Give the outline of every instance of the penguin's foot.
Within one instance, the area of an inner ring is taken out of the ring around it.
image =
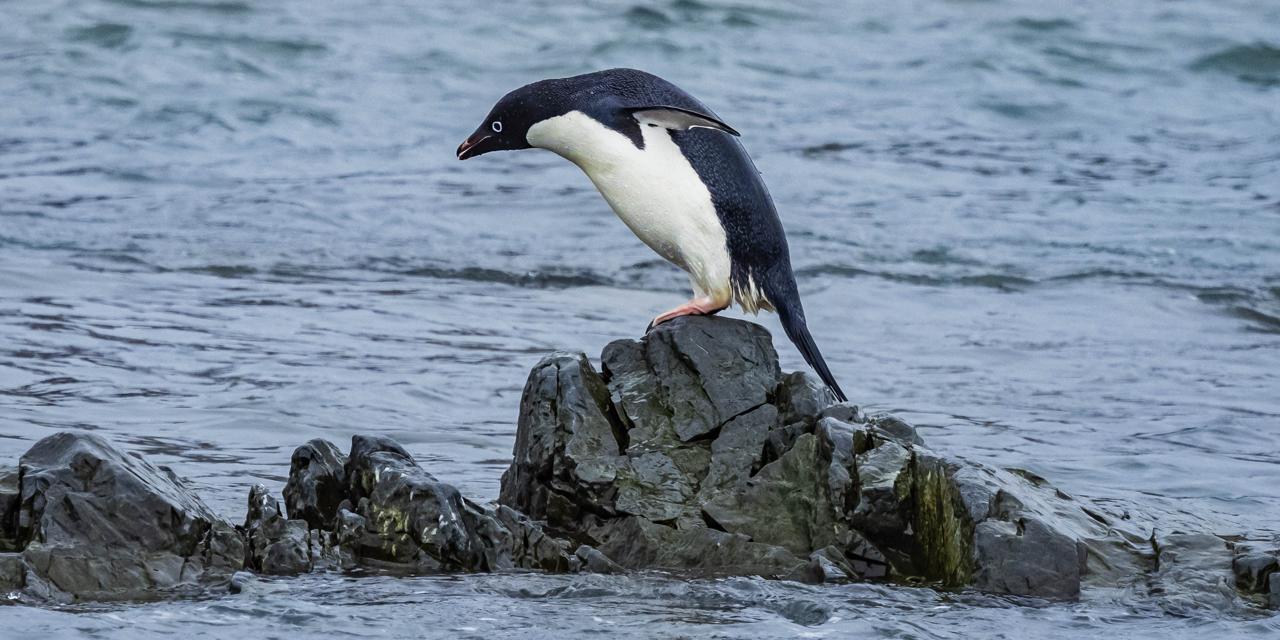
[[[686,303],[659,315],[652,320],[646,329],[646,334],[657,326],[675,318],[688,315],[712,315],[726,308],[728,304],[720,304],[713,298],[708,296],[693,299]]]

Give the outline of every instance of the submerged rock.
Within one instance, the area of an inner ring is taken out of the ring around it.
[[[59,599],[113,600],[152,597],[158,593],[195,593],[212,584],[224,584],[243,563],[243,546],[235,529],[217,516],[167,468],[154,466],[139,457],[123,454],[97,435],[63,432],[38,441],[21,459],[20,501],[17,512],[16,543],[21,548],[27,588],[38,594]]]

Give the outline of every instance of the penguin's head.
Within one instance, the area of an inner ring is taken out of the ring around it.
[[[539,146],[568,156],[562,140],[547,140],[545,134],[536,145],[529,140],[530,129],[542,122],[572,113],[585,116],[594,122],[624,135],[638,146],[643,146],[640,123],[675,130],[700,127],[720,130],[735,136],[739,133],[723,122],[701,103],[667,81],[646,72],[630,69],[612,69],[564,78],[544,80],[520,87],[501,98],[474,132],[458,147],[457,158],[463,160],[493,151],[527,149]]]
[[[463,160],[494,151],[528,149],[533,147],[527,140],[528,129],[538,122],[564,113],[558,93],[547,89],[548,80],[525,86],[510,92],[497,102],[477,129],[458,147],[457,158]]]

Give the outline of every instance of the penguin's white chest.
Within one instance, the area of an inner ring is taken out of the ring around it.
[[[645,147],[639,150],[628,138],[580,112],[575,111],[534,124],[528,131],[527,140],[531,145],[553,151],[578,165],[588,176],[621,220],[647,245],[664,258],[688,272],[696,292],[727,300],[730,295],[730,262],[724,230],[716,214],[710,192],[665,128],[640,123]]]

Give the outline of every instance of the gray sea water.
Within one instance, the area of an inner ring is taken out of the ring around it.
[[[472,499],[492,500],[511,452],[519,394],[529,367],[555,348],[597,353],[611,339],[639,335],[652,315],[685,300],[685,278],[632,237],[577,169],[545,151],[497,154],[459,164],[452,152],[503,92],[530,81],[620,65],[655,71],[700,97],[738,130],[770,186],[786,226],[811,328],[852,400],[911,420],[934,447],[986,463],[1027,468],[1074,494],[1157,515],[1168,530],[1280,531],[1280,4],[1268,0],[1035,2],[1031,0],[767,3],[750,0],[659,0],[655,2],[334,2],[315,0],[5,0],[0,3],[0,460],[13,461],[36,440],[61,429],[90,429],[179,472],[223,515],[238,521],[252,482],[282,488],[292,448],[315,436],[345,444],[354,432],[389,434]],[[518,574],[419,578],[315,576],[259,582],[240,595],[211,600],[57,609],[0,606],[0,635],[7,638],[554,637],[838,638],[1263,637],[1280,630],[1280,618],[1166,609],[1124,593],[1089,593],[1081,603],[1050,604],[882,585],[819,587],[745,579],[686,583],[651,574],[623,577]],[[803,368],[798,352],[781,340],[784,369]]]

